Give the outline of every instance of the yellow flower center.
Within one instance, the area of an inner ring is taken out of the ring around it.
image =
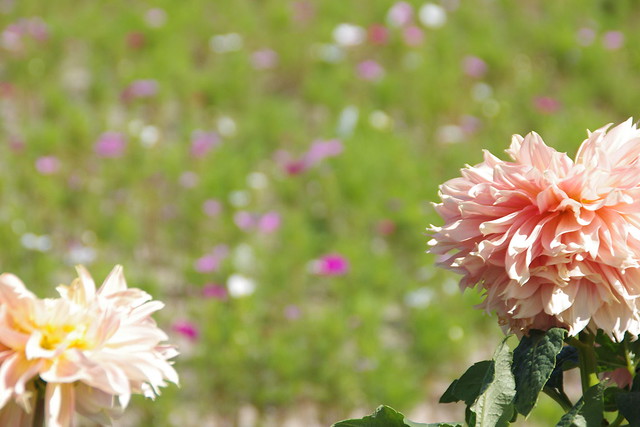
[[[86,349],[90,347],[86,339],[86,326],[81,324],[73,325],[71,324],[57,325],[49,323],[40,327],[42,334],[40,345],[43,349],[54,350],[64,343],[66,348],[71,348]]]

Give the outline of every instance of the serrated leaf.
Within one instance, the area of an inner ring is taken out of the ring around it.
[[[635,426],[640,425],[640,392],[626,392],[616,395],[616,403],[618,408],[620,412],[627,420],[631,426]]]
[[[476,415],[476,425],[483,426],[497,426],[495,427],[507,426],[513,415],[514,407],[512,403],[516,393],[515,386],[515,380],[511,369],[512,361],[512,354],[507,344],[508,336],[502,342],[494,354],[494,361],[493,368],[488,371],[481,389],[481,394],[471,408]]]
[[[600,384],[596,384],[588,389],[580,400],[575,404],[571,410],[564,415],[556,425],[556,427],[582,427],[601,426],[603,419],[603,406],[602,399],[604,387]]]
[[[403,414],[390,407],[385,405],[380,405],[373,414],[364,417],[360,419],[352,419],[341,421],[336,423],[331,427],[462,427],[462,424],[458,423],[430,423],[426,424],[413,422],[405,418]]]
[[[550,377],[556,365],[556,357],[561,352],[567,331],[560,328],[552,328],[546,332],[535,330],[530,331],[530,335],[523,337],[513,354],[513,371],[515,379],[516,394],[514,402],[515,408],[518,412],[526,416],[530,413],[537,402],[539,394]]]
[[[494,363],[493,361],[482,361],[474,364],[458,379],[453,382],[441,397],[439,403],[445,403],[456,402],[463,400],[468,407],[477,399],[480,394],[484,379],[488,371]]]

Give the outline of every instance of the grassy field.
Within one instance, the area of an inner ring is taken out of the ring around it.
[[[156,404],[134,399],[128,421],[142,425],[197,425],[217,419],[220,425],[240,425],[240,413],[252,412],[259,425],[276,425],[296,408],[309,407],[323,426],[384,402],[407,413],[439,392],[472,361],[488,356],[502,334],[494,319],[472,309],[481,297],[459,294],[455,277],[436,270],[426,250],[425,226],[439,222],[429,203],[437,199],[437,185],[457,175],[464,163],[478,163],[484,147],[501,156],[513,133],[539,132],[548,144],[572,154],[590,129],[637,115],[640,61],[639,4],[631,1],[556,1],[447,0],[433,5],[412,1],[402,5],[381,1],[115,1],[104,2],[0,0],[0,237],[0,269],[16,273],[43,296],[54,295],[54,286],[74,278],[73,264],[83,263],[100,282],[114,264],[123,264],[130,284],[146,289],[168,305],[157,319],[182,350],[176,364],[183,385],[166,389]],[[554,421],[560,412],[544,409]],[[459,407],[452,416],[462,419]]]

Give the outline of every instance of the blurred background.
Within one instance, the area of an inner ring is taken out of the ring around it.
[[[120,425],[195,426],[315,426],[369,413],[380,403],[390,404],[416,421],[461,421],[464,405],[437,405],[438,396],[473,362],[489,358],[502,333],[495,319],[472,308],[481,300],[476,292],[459,293],[455,276],[437,270],[427,248],[426,226],[440,223],[431,206],[439,184],[458,175],[461,166],[480,162],[483,148],[503,157],[512,133],[539,132],[548,144],[572,155],[589,130],[637,114],[640,74],[639,3],[628,0],[564,1],[448,0],[429,2],[283,0],[84,2],[72,1],[0,0],[0,202],[1,270],[15,273],[41,296],[53,296],[56,285],[73,280],[75,264],[86,264],[99,284],[114,264],[123,264],[130,285],[145,289],[167,306],[156,318],[183,354],[175,361],[183,385],[165,389],[156,403],[135,399]],[[548,425],[562,414],[543,398],[540,411],[526,425]]]

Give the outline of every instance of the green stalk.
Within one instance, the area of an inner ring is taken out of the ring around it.
[[[543,392],[553,399],[557,403],[561,406],[564,411],[567,412],[572,409],[573,405],[567,395],[563,392],[559,392],[549,387],[544,387]]]
[[[571,345],[577,348],[579,355],[579,364],[583,394],[592,386],[599,384],[599,379],[597,375],[597,361],[594,344],[595,342],[595,335],[587,331],[581,331],[577,340],[575,337],[570,340]]]

